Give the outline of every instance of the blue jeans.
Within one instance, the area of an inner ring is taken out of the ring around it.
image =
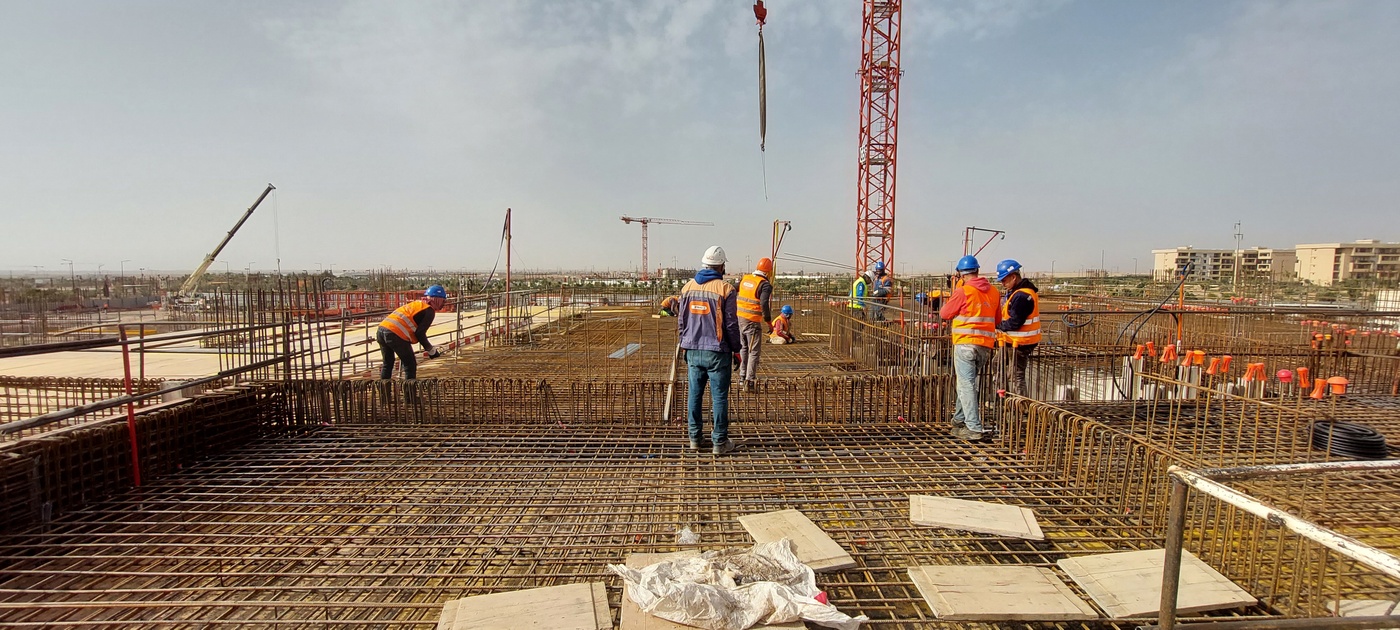
[[[968,430],[979,432],[983,431],[980,415],[980,405],[978,389],[978,374],[989,363],[992,352],[989,348],[973,344],[959,344],[954,346],[953,360],[956,377],[956,391],[955,410],[952,421],[954,425],[964,424]]]
[[[699,441],[703,431],[702,404],[705,386],[708,381],[712,397],[712,408],[713,418],[712,441],[717,444],[728,440],[728,395],[731,382],[733,358],[731,353],[703,350],[686,350],[689,386],[688,401],[689,436],[691,440]]]

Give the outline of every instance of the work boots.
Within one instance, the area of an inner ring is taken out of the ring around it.
[[[715,442],[712,448],[712,454],[717,456],[731,452],[736,448],[735,442],[731,439],[727,439],[722,442]]]

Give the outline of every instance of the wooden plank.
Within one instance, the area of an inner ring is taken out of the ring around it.
[[[683,625],[645,613],[629,598],[624,585],[619,630],[694,630],[694,626]],[[699,556],[699,552],[694,549],[670,553],[632,553],[627,556],[625,563],[630,568],[639,569],[661,561],[685,557]],[[807,627],[802,621],[773,625],[758,625],[751,627],[756,630],[768,629],[775,630],[803,630]]]
[[[1100,616],[1090,605],[1081,599],[1048,568],[1029,566],[943,566],[911,566],[907,573],[939,619],[963,621],[1001,621],[1032,620],[1047,621],[1096,619]]]
[[[1157,549],[1075,557],[1061,560],[1057,563],[1111,618],[1156,616],[1160,606],[1161,583],[1165,550]],[[1187,614],[1252,605],[1257,601],[1241,588],[1190,553],[1183,550],[1181,574],[1179,582],[1178,614]]]
[[[798,559],[818,573],[848,568],[856,566],[854,559],[837,543],[807,517],[797,510],[789,509],[774,512],[746,515],[738,518],[741,524],[757,542],[769,543],[788,538],[792,541],[794,553]]]
[[[1032,510],[1018,506],[922,495],[909,495],[910,520],[913,524],[939,527],[1033,540],[1044,540],[1044,535]]]
[[[457,609],[459,600],[453,600],[445,603],[437,626],[437,630],[453,630],[455,623]]]
[[[565,585],[482,595],[457,600],[454,630],[506,630],[527,629],[550,630],[612,630],[611,617],[607,602],[605,585],[601,583],[579,583]]]

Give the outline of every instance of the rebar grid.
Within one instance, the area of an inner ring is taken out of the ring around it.
[[[856,558],[858,568],[818,577],[839,608],[873,617],[872,628],[968,628],[934,619],[904,571],[917,564],[1029,564],[1050,568],[1066,554],[1154,548],[1160,540],[1134,516],[1105,508],[1101,499],[1049,469],[997,448],[957,442],[927,424],[894,423],[854,426],[735,425],[741,450],[722,458],[685,453],[681,426],[516,426],[504,424],[392,427],[377,425],[324,427],[300,438],[263,440],[0,544],[0,620],[12,628],[51,624],[135,627],[203,627],[226,623],[255,627],[432,627],[442,602],[471,595],[582,581],[606,581],[614,611],[620,603],[620,585],[602,566],[622,561],[627,553],[676,551],[676,531],[689,526],[705,549],[751,545],[736,516],[793,507],[806,513]],[[1035,542],[915,526],[908,522],[907,494],[927,494],[1011,503],[1035,509],[1048,540]],[[1016,624],[995,627],[1107,628],[1113,624]]]
[[[125,395],[123,379],[0,376],[0,422],[24,419],[50,412],[118,397]],[[132,383],[133,392],[139,394],[157,391],[165,379],[134,379]],[[151,401],[143,401],[142,406],[148,405]]]
[[[1183,546],[1233,579],[1273,609],[1290,616],[1325,617],[1334,613],[1337,600],[1400,600],[1400,581],[1329,549],[1323,545],[1215,497],[1192,493],[1187,504]],[[1400,555],[1400,473],[1392,470],[1363,472],[1317,472],[1304,475],[1254,477],[1246,481],[1228,482],[1233,488],[1264,503],[1392,555]]]
[[[533,333],[532,343],[508,348],[485,348],[461,352],[454,361],[428,363],[420,367],[419,374],[425,377],[465,376],[470,377],[529,377],[551,379],[578,379],[587,377],[638,380],[660,380],[668,378],[675,355],[677,340],[676,318],[652,316],[655,310],[650,307],[626,306],[599,306],[565,321],[564,325]],[[760,377],[788,377],[861,371],[859,366],[829,349],[824,337],[807,328],[798,328],[800,343],[785,345],[766,344],[762,350]],[[679,380],[684,381],[684,366],[681,362]]]

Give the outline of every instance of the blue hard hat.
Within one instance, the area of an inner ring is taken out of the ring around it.
[[[926,293],[919,292],[914,297],[916,303],[922,304],[926,301],[927,297]]]
[[[886,264],[882,261],[877,261],[874,265],[874,270],[877,272],[883,272],[886,268]]]
[[[958,260],[955,270],[959,272],[970,271],[976,271],[980,269],[980,265],[975,256],[970,255],[966,255]]]
[[[998,263],[997,268],[997,274],[996,278],[999,282],[1003,280],[1010,274],[1019,272],[1023,266],[1014,259],[1007,259]]]
[[[431,285],[425,292],[424,296],[430,298],[447,298],[447,291],[440,285]]]
[[[789,305],[784,305],[781,309],[782,315],[787,316],[792,316],[794,312],[792,307]]]

